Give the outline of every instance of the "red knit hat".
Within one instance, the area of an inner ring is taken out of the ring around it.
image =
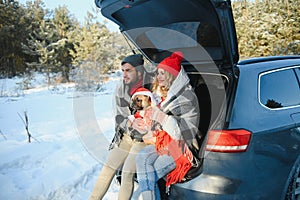
[[[137,89],[134,94],[133,94],[131,98],[132,98],[133,100],[134,96],[139,95],[144,95],[150,97],[151,101],[152,106],[153,105],[157,105],[156,99],[155,98],[151,91],[147,89],[142,87],[142,88]]]
[[[176,77],[181,69],[181,63],[183,59],[183,55],[182,52],[175,52],[171,54],[172,55],[166,58],[158,64],[157,68],[160,68],[165,70],[171,74]]]

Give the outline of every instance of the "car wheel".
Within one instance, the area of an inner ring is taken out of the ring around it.
[[[285,200],[300,200],[300,165],[299,163],[296,167],[296,169],[292,176],[288,186],[285,198]]]

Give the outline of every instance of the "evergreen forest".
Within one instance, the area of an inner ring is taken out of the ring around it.
[[[72,81],[72,72],[81,73],[84,79],[95,79],[99,78],[99,74],[106,74],[119,68],[120,61],[124,55],[128,55],[131,51],[129,46],[123,36],[119,33],[110,31],[105,24],[96,20],[96,16],[101,14],[98,9],[87,13],[84,24],[80,24],[76,18],[71,15],[67,7],[59,7],[52,10],[46,9],[43,0],[27,1],[26,5],[22,5],[16,0],[0,0],[0,78],[11,78],[17,76],[25,76],[30,77],[32,72],[42,72],[48,80],[49,84],[53,81],[66,82]],[[279,55],[300,55],[300,0],[237,0],[232,2],[232,5],[239,45],[239,51],[241,59],[252,57]]]

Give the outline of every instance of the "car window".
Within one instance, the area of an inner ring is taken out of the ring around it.
[[[300,105],[300,95],[299,82],[296,76],[296,70],[299,70],[299,68],[288,68],[288,69],[272,71],[273,72],[267,72],[260,75],[259,86],[259,99],[260,103],[267,107],[272,109],[288,107]]]
[[[205,47],[211,47],[220,46],[220,40],[218,36],[218,33],[216,29],[213,25],[197,22],[179,22],[177,23],[168,24],[159,29],[152,29],[146,32],[147,37],[150,38],[151,42],[159,49],[162,44],[164,44],[164,49],[168,41],[170,44],[166,46],[177,44],[171,48],[182,47],[194,47],[198,45]],[[172,38],[172,40],[169,39]]]
[[[206,61],[211,59],[216,60],[220,60],[224,59],[224,55],[221,46],[222,46],[218,31],[213,24],[202,23],[193,21],[188,22],[178,22],[169,24],[159,27],[147,27],[126,31],[126,34],[130,35],[131,38],[134,38],[133,42],[141,48],[149,58],[155,62],[160,62],[163,57],[168,56],[163,54],[165,50],[171,52],[176,51],[181,51],[185,55],[189,62],[193,62]]]

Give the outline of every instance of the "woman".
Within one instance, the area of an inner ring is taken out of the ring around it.
[[[139,152],[136,158],[137,162],[137,176],[141,193],[143,199],[160,199],[159,191],[157,185],[158,179],[167,175],[166,184],[167,188],[172,184],[183,181],[182,180],[193,164],[193,155],[188,147],[199,149],[195,137],[198,132],[199,112],[198,100],[194,92],[189,83],[189,79],[183,68],[181,67],[181,63],[183,56],[181,52],[174,52],[171,56],[164,59],[157,67],[157,74],[154,80],[152,91],[160,105],[151,107],[146,110],[145,117],[151,118],[156,125],[153,131],[149,131],[143,138],[144,142],[148,144],[153,144],[145,147]]]

